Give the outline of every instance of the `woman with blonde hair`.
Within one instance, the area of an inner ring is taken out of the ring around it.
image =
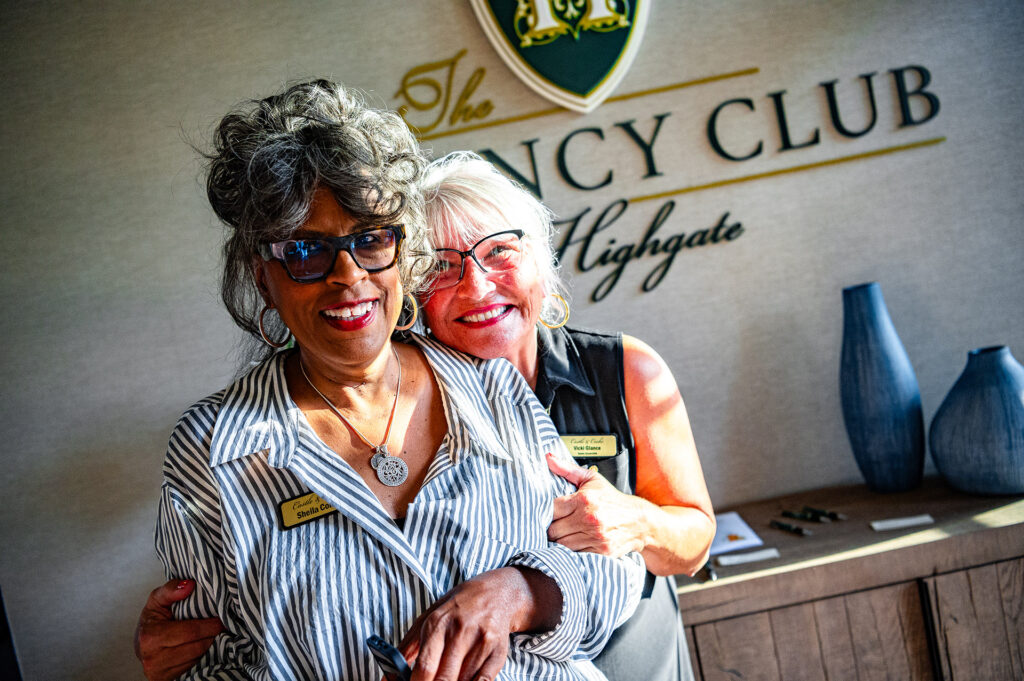
[[[547,538],[553,504],[572,487],[548,471],[545,454],[571,464],[544,409],[508,362],[474,359],[414,333],[399,343],[392,334],[433,263],[425,242],[419,181],[422,162],[414,140],[396,115],[369,109],[342,86],[315,80],[245,106],[221,120],[206,183],[212,207],[231,232],[225,248],[223,299],[237,323],[269,346],[265,358],[229,386],[189,407],[171,434],[163,471],[156,546],[169,578],[195,580],[189,597],[172,606],[175,617],[219,619],[224,628],[194,666],[175,663],[178,645],[142,659],[148,676],[196,679],[380,679],[366,640],[372,635],[399,643],[417,681],[436,678],[601,679],[589,660],[633,610],[642,590],[643,562],[637,553],[617,558],[573,551]],[[147,639],[145,620],[137,641]]]

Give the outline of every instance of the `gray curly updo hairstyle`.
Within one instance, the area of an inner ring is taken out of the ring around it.
[[[224,248],[224,267],[221,284],[222,299],[237,326],[259,339],[258,316],[263,304],[252,276],[251,264],[262,244],[287,238],[308,219],[315,190],[328,187],[338,202],[361,224],[404,224],[406,235],[397,267],[406,293],[420,292],[433,263],[426,242],[421,194],[416,185],[425,164],[417,143],[405,123],[394,113],[368,108],[359,93],[327,80],[317,80],[293,85],[280,94],[244,103],[223,118],[216,129],[213,148],[207,155],[207,195],[214,212],[231,230]],[[268,330],[277,338],[286,335],[277,315],[267,319]]]

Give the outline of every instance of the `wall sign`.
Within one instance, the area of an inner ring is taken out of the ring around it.
[[[615,289],[627,267],[641,260],[652,263],[639,288],[650,293],[665,279],[681,251],[728,244],[747,232],[743,223],[729,208],[717,210],[714,215],[694,216],[676,208],[678,200],[686,194],[915,150],[941,143],[945,138],[885,140],[866,151],[850,153],[842,148],[843,140],[900,136],[934,120],[941,109],[929,69],[920,65],[905,65],[881,73],[869,72],[802,86],[816,90],[823,106],[793,110],[785,88],[709,102],[706,117],[684,120],[642,104],[644,98],[668,91],[760,74],[756,67],[613,97],[616,105],[629,100],[621,119],[603,127],[572,116],[567,126],[546,125],[541,136],[523,140],[511,148],[480,148],[476,151],[541,199],[551,183],[597,199],[594,205],[567,211],[547,201],[560,219],[556,251],[562,263],[582,273],[604,273],[589,294],[592,302],[601,302]],[[404,103],[398,108],[425,141],[546,116],[566,115],[566,111],[554,109],[505,117],[497,116],[491,100],[482,96],[486,70],[458,68],[465,49],[450,59],[419,66],[407,72],[396,95]],[[678,169],[666,168],[660,151],[697,144],[728,164],[720,180],[644,192],[644,183],[655,178],[683,176]],[[829,148],[828,159],[800,162],[801,154],[819,147]],[[433,116],[427,123],[408,119],[411,109]],[[630,156],[639,173],[625,174],[623,160]],[[840,97],[839,92],[862,93],[862,105],[849,105],[857,96]],[[894,114],[891,125],[878,126],[883,111]],[[553,163],[538,163],[538,155],[553,154]],[[555,176],[540,170],[555,168]]]
[[[618,85],[631,65],[641,43],[647,20],[650,0],[471,0],[472,7],[491,44],[514,74],[538,94],[568,109],[585,113],[599,106]]]

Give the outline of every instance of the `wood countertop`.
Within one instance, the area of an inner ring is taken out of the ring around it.
[[[715,567],[720,579],[705,583],[685,576],[677,577],[680,607],[684,623],[689,626],[796,604],[853,591],[913,580],[1024,555],[1024,496],[974,496],[956,491],[934,476],[912,491],[889,494],[872,493],[863,485],[817,489],[715,511],[736,511],[765,542],[762,548],[777,547],[781,558],[729,567]],[[933,524],[876,533],[869,525],[869,521],[926,514],[935,519]],[[847,519],[824,524],[781,517],[782,510],[800,511],[805,505],[845,514]],[[769,527],[772,519],[802,526],[814,532],[809,536],[800,536]]]

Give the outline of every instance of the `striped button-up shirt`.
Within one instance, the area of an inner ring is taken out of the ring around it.
[[[515,635],[500,679],[603,679],[589,659],[597,654],[614,629],[631,614],[638,601],[644,577],[643,561],[636,553],[616,560],[590,553],[575,553],[546,539],[553,498],[573,488],[547,471],[545,451],[569,458],[553,426],[521,375],[505,360],[475,360],[422,337],[414,337],[431,365],[441,392],[448,431],[407,514],[403,531],[388,515],[358,473],[320,440],[287,392],[283,352],[260,365],[226,389],[195,404],[183,415],[171,436],[166,457],[155,544],[169,578],[196,578],[197,592],[175,607],[179,618],[218,616],[228,629],[184,678],[379,680],[381,675],[364,641],[373,634],[398,642],[418,615],[456,585],[477,574],[505,566],[531,567],[551,577],[561,590],[563,605],[559,625],[541,635]],[[338,510],[286,529],[278,515],[283,502],[312,492]]]

